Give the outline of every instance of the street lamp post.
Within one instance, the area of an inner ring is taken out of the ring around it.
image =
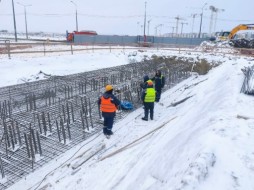
[[[76,14],[76,31],[78,31],[78,22],[77,9],[77,4],[72,1],[70,1],[75,7],[76,11],[75,16]]]
[[[202,8],[201,16],[200,25],[199,33],[198,38],[200,38],[202,25],[203,11],[204,7],[208,4],[206,3],[205,3]]]
[[[17,36],[16,23],[15,14],[14,1],[12,0],[12,4],[13,14],[14,28],[15,36],[15,40],[17,43]]]
[[[140,22],[137,22],[137,35],[139,35],[139,28]]]
[[[24,7],[25,20],[26,34],[26,39],[28,39],[28,35],[27,24],[27,20],[26,11],[26,7],[27,7],[32,5],[25,5],[18,2],[16,3]]]
[[[150,23],[152,19],[151,19],[149,20],[148,21],[148,35],[149,37],[149,33]]]

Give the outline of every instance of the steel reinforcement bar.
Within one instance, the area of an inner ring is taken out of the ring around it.
[[[65,76],[51,76],[47,79],[43,80],[0,88],[0,174],[0,189],[5,189],[33,171],[41,167],[48,162],[66,151],[102,130],[101,117],[97,102],[98,98],[104,91],[105,84],[113,84],[116,96],[121,100],[127,100],[133,103],[134,107],[137,108],[141,106],[140,96],[141,94],[140,84],[143,80],[144,75],[153,76],[157,68],[162,66],[147,60],[139,63],[133,63],[125,65]],[[166,83],[164,91],[190,76],[190,72],[187,71],[189,64],[164,64],[161,69],[166,79]],[[117,113],[116,120],[126,116],[129,112],[127,111],[121,111]]]

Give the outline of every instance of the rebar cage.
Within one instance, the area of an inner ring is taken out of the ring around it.
[[[108,83],[114,86],[116,96],[121,100],[127,100],[133,103],[135,109],[141,106],[141,91],[140,84],[143,80],[144,75],[153,76],[158,65],[146,59],[145,61],[93,71],[80,73],[66,76],[50,76],[48,79],[0,88],[0,145],[0,189],[5,189],[33,171],[41,167],[48,162],[66,151],[102,130],[101,117],[97,101],[99,97],[104,91],[104,88]],[[163,65],[162,72],[166,80],[164,91],[190,76],[190,72],[185,71],[190,65],[181,63],[182,64]],[[116,117],[116,121],[121,118],[125,117],[130,111],[119,111]]]

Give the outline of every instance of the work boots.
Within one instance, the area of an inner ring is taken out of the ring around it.
[[[147,121],[148,121],[148,118],[144,117],[143,116],[142,120]]]

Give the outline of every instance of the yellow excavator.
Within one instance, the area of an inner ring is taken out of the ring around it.
[[[254,30],[254,24],[241,24],[237,26],[230,31],[226,31],[220,32],[215,33],[215,36],[210,38],[211,41],[218,41],[216,42],[223,41],[229,41],[229,45],[230,45],[237,48],[249,48],[254,49],[254,39],[239,38],[235,37],[236,33],[243,30]]]
[[[241,24],[232,29],[229,35],[228,34],[228,39],[233,39],[234,36],[238,31],[243,30],[254,30],[254,24]]]
[[[237,32],[243,30],[254,30],[254,24],[241,24],[239,25],[234,28],[229,32],[220,32],[219,37],[218,35],[218,40],[232,40]]]

